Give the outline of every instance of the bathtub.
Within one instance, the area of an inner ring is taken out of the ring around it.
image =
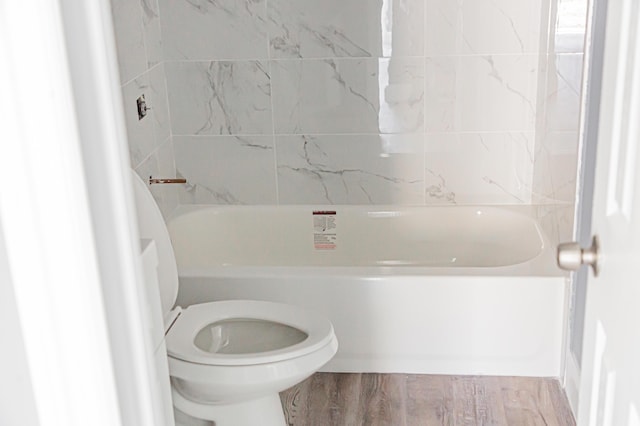
[[[177,259],[180,279],[179,305],[231,299],[253,299],[289,303],[317,311],[331,319],[340,343],[337,355],[322,371],[485,375],[560,376],[566,316],[567,286],[564,276],[555,267],[552,245],[535,219],[536,206],[475,207],[471,206],[416,207],[320,206],[180,206],[168,224]]]

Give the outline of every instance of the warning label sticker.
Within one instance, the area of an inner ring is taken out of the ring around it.
[[[337,243],[336,211],[313,211],[313,234],[314,248],[317,250],[335,250]]]

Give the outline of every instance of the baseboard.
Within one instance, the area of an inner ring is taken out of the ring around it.
[[[565,362],[565,373],[563,383],[565,390],[574,418],[577,418],[579,398],[580,382],[580,375],[581,371],[576,359],[570,351],[568,351]]]
[[[559,363],[547,362],[540,360],[530,360],[526,362],[519,360],[456,359],[404,359],[399,357],[389,358],[375,358],[371,357],[357,358],[346,358],[337,356],[319,370],[323,372],[344,373],[379,373],[386,374],[393,373],[416,374],[457,375],[510,376],[533,377],[559,377],[560,373]]]

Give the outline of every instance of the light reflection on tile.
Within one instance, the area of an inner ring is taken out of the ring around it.
[[[414,133],[423,131],[424,70],[422,60],[415,58],[383,59],[279,60],[272,63],[273,102],[275,131],[280,134],[337,133]]]
[[[557,0],[557,7],[555,25],[553,29],[553,45],[551,53],[584,53],[584,44],[587,22],[587,9],[589,2],[581,0]]]
[[[550,55],[547,64],[548,71],[546,101],[546,111],[545,115],[546,119],[545,131],[575,131],[578,127],[579,123],[581,87],[582,82],[583,54],[562,54],[560,55]]]
[[[427,56],[461,54],[521,54],[538,52],[541,26],[541,14],[544,2],[538,0],[524,1],[502,0],[426,0],[425,51]]]
[[[577,177],[577,169],[579,136],[578,130],[573,131],[551,132],[539,136],[535,153],[535,174],[536,178],[533,187],[533,201],[539,204],[565,202],[573,203],[575,199],[575,192]]]
[[[530,202],[534,162],[533,151],[535,142],[533,133],[438,133],[426,135],[425,158],[425,191],[427,204],[524,204]]]
[[[425,126],[427,131],[533,131],[535,126],[538,69],[538,55],[499,55],[489,56],[436,57],[426,59]]]
[[[420,0],[391,0],[373,1],[351,0],[326,0],[318,2],[306,2],[283,0],[269,0],[268,6],[271,58],[318,58],[341,57],[416,56],[423,55],[424,2]]]

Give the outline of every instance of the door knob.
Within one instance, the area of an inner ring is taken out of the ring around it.
[[[597,235],[593,237],[591,247],[585,249],[581,248],[579,244],[575,242],[558,244],[557,261],[559,267],[564,270],[575,271],[582,265],[591,265],[595,277],[598,276],[599,270],[598,258],[599,242]]]

